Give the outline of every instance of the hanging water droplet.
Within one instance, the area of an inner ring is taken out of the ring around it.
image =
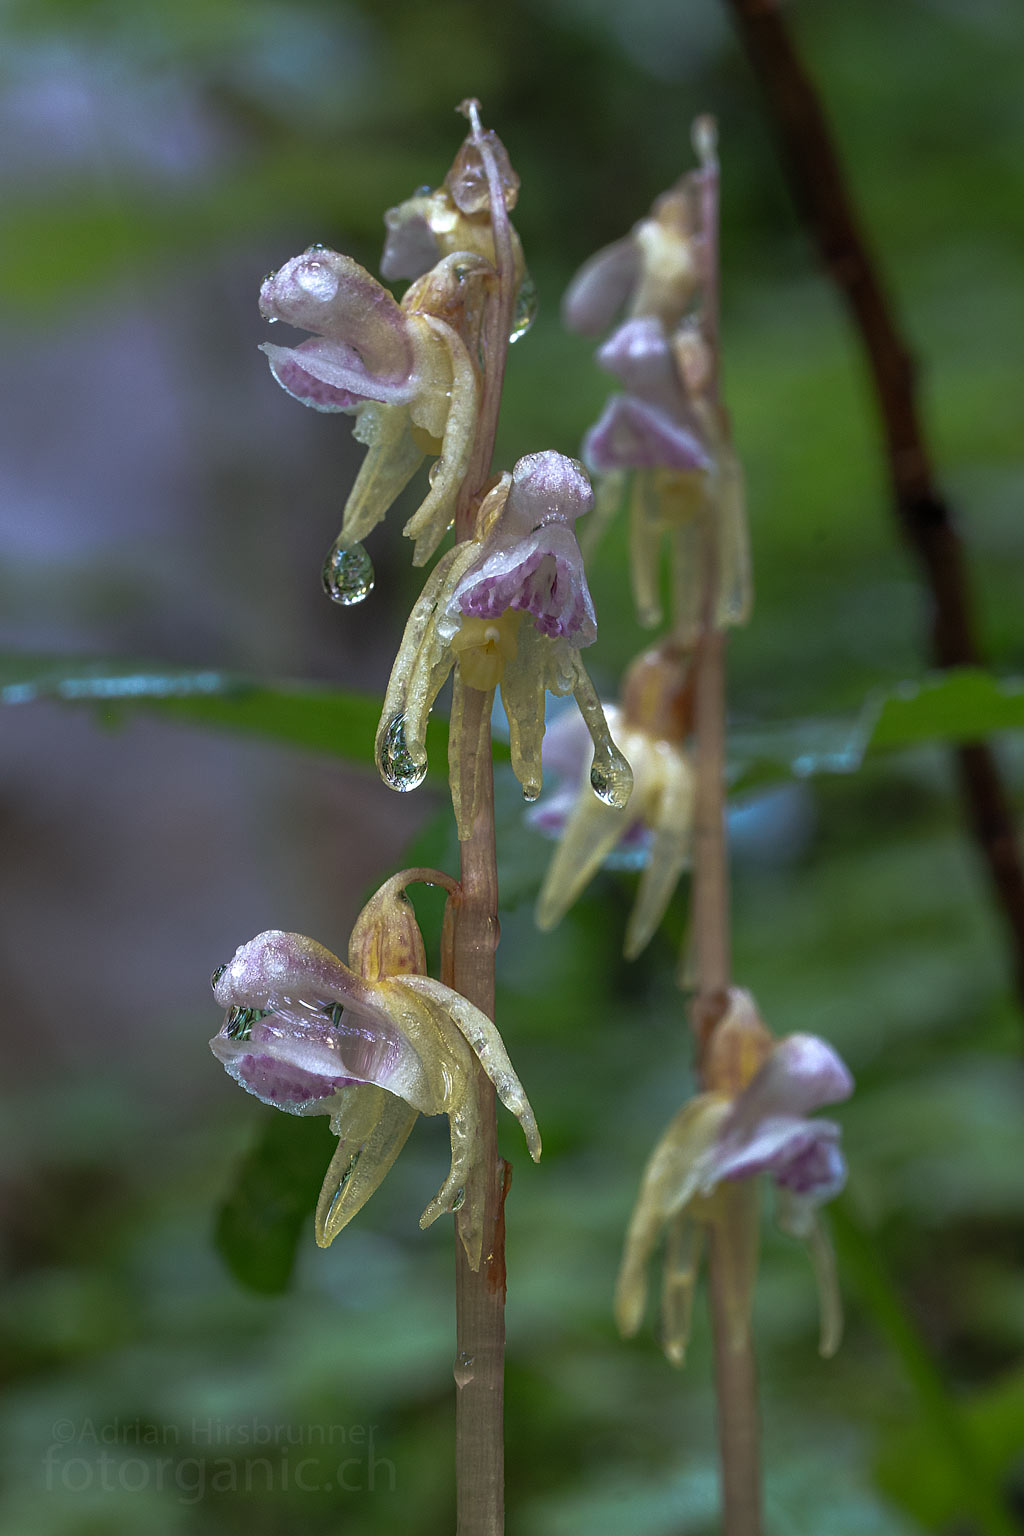
[[[538,799],[541,792],[541,784],[535,781],[531,781],[522,786],[522,793],[524,801],[528,803],[533,803]]]
[[[590,773],[590,782],[594,792],[601,801],[616,809],[623,809],[628,802],[632,790],[633,778],[629,763],[614,747],[598,747],[595,751]]]
[[[510,343],[514,343],[530,329],[536,316],[538,303],[536,287],[529,273],[525,273],[518,290],[513,317],[513,326],[509,338]]]
[[[215,986],[227,969],[227,964],[220,964],[213,972],[211,976],[211,986]]]
[[[465,1387],[473,1380],[474,1374],[473,1368],[474,1357],[463,1350],[457,1354],[453,1367],[453,1374],[456,1385],[460,1389]]]
[[[322,583],[325,591],[332,600],[342,606],[352,606],[364,600],[374,588],[374,572],[372,562],[365,548],[360,543],[347,543],[340,536],[329,552],[322,571]]]
[[[379,768],[384,781],[392,788],[399,792],[407,792],[420,787],[426,775],[427,765],[425,758],[420,762],[415,759],[406,744],[403,715],[397,715],[389,723],[385,731],[379,755]]]

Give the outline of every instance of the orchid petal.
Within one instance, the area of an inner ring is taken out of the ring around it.
[[[648,861],[641,878],[636,900],[627,925],[624,943],[624,956],[634,960],[646,947],[659,925],[682,873],[691,860],[696,782],[694,771],[687,757],[669,742],[652,742],[650,748],[660,782],[656,807],[646,818],[654,833]]]
[[[417,1118],[417,1111],[400,1098],[372,1084],[343,1088],[335,1101],[331,1129],[339,1138],[339,1145],[329,1166],[316,1209],[315,1228],[318,1245],[325,1249],[357,1213],[379,1186],[403,1147]]]
[[[685,1104],[669,1125],[646,1164],[628,1231],[616,1289],[615,1314],[620,1331],[628,1337],[638,1332],[643,1316],[647,1291],[647,1265],[664,1225],[685,1209],[698,1190],[701,1160],[712,1145],[730,1105],[727,1096],[703,1093]]]
[[[349,409],[363,399],[373,399],[392,404],[408,404],[416,393],[419,382],[414,374],[391,379],[384,378],[371,371],[355,349],[339,341],[317,337],[290,348],[264,342],[259,348],[267,355],[275,379],[295,398],[318,409]],[[330,404],[350,395],[354,397],[350,405]],[[318,404],[320,397],[327,403]]]
[[[357,352],[367,375],[376,378],[381,386],[397,387],[408,379],[413,367],[413,352],[406,319],[392,295],[369,272],[350,257],[322,248],[314,248],[292,259],[264,282],[260,296],[260,313],[267,319],[280,320]]]
[[[344,508],[342,538],[348,543],[361,542],[381,521],[423,461],[424,453],[416,444],[410,431],[408,407],[401,405],[389,405],[368,401],[358,410],[353,435],[369,447]]]
[[[643,468],[708,469],[710,462],[707,453],[694,433],[651,404],[629,395],[612,395],[597,423],[589,429],[584,439],[583,456],[587,466],[598,473],[624,468]]]
[[[632,237],[628,236],[597,252],[586,261],[572,280],[562,301],[562,319],[567,328],[588,335],[596,335],[607,328],[626,303],[640,271],[640,253]]]
[[[454,1025],[466,1041],[493,1085],[500,1100],[521,1124],[532,1159],[538,1161],[541,1154],[541,1140],[534,1115],[496,1027],[489,1017],[457,992],[426,975],[409,975],[395,979],[395,985],[414,993],[427,1008],[438,1027],[450,1038],[450,1025]]]

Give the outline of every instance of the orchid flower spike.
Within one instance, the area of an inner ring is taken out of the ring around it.
[[[455,501],[468,464],[477,415],[479,380],[472,348],[467,345],[468,313],[479,306],[482,288],[493,279],[493,270],[481,256],[463,252],[446,258],[438,268],[410,288],[401,304],[354,259],[315,245],[264,280],[260,296],[261,315],[312,332],[311,338],[293,347],[263,343],[275,379],[293,397],[319,411],[352,413],[356,419],[354,434],[369,450],[346,504],[341,535],[328,561],[345,568],[342,551],[352,549],[377,525],[428,454],[437,458],[429,493],[404,531],[416,540],[414,563],[424,564],[454,519]],[[350,602],[342,582],[338,597]]]
[[[612,396],[584,442],[582,459],[598,478],[596,514],[590,530],[590,548],[628,497],[632,583],[639,622],[649,628],[661,623],[660,568],[663,547],[667,544],[672,565],[672,635],[679,644],[694,644],[705,627],[744,623],[751,607],[751,573],[742,478],[717,390],[717,260],[718,170],[712,121],[698,118],[693,134],[700,165],[662,198],[629,237],[595,256],[570,284],[563,310],[567,326],[593,335],[601,332],[624,307],[628,317],[598,351],[598,362],[621,380],[625,392]]]
[[[422,1228],[462,1205],[466,1192],[481,1176],[474,1078],[478,1062],[494,1085],[500,1100],[521,1123],[533,1160],[540,1157],[541,1145],[534,1115],[493,1022],[458,993],[427,976],[423,941],[405,890],[415,880],[455,887],[449,879],[433,871],[411,870],[389,879],[362,911],[351,934],[348,966],[317,942],[297,934],[269,930],[240,947],[231,961],[213,973],[214,999],[228,1012],[210,1047],[237,1083],[267,1104],[297,1115],[328,1114],[340,1145],[329,1167],[316,1212],[316,1241],[326,1248],[376,1190],[406,1141],[418,1114],[447,1114],[450,1123],[452,1156],[449,1174],[420,1219]],[[471,1265],[479,1268],[483,1227],[465,1224],[460,1230]],[[472,1200],[467,1210],[483,1213],[483,1201]]]
[[[738,1341],[749,1329],[758,1248],[755,1176],[767,1172],[775,1185],[779,1226],[808,1243],[817,1274],[821,1306],[820,1350],[825,1357],[834,1353],[841,1338],[842,1316],[832,1248],[817,1217],[820,1205],[840,1192],[847,1176],[837,1123],[809,1117],[816,1108],[848,1098],[854,1086],[850,1073],[833,1048],[814,1035],[794,1034],[777,1041],[764,1026],[749,993],[733,987],[723,1016],[713,1028],[704,1057],[707,1089],[683,1106],[657,1145],[646,1167],[628,1232],[616,1293],[616,1316],[622,1334],[632,1336],[640,1327],[646,1303],[648,1263],[663,1228],[666,1233],[661,1332],[663,1349],[671,1362],[682,1365],[688,1341],[701,1248],[706,1230],[713,1228],[724,1260],[730,1329]]]
[[[692,727],[692,668],[690,659],[663,645],[635,660],[626,676],[622,706],[603,706],[614,739],[633,769],[634,789],[627,807],[614,807],[595,798],[585,778],[579,731],[575,731],[560,765],[566,779],[575,771],[572,803],[555,805],[554,816],[563,812],[559,841],[537,899],[536,922],[543,931],[554,928],[615,848],[624,843],[646,853],[636,900],[626,928],[624,952],[627,959],[637,959],[654,935],[681,875],[691,862],[695,776],[686,742]],[[529,819],[554,831],[551,808],[538,806]],[[574,722],[568,719],[561,732],[567,735]]]
[[[614,745],[599,702],[578,653],[596,639],[596,619],[573,526],[594,500],[583,466],[553,451],[524,456],[484,498],[478,513],[478,537],[459,544],[438,563],[410,617],[389,685],[377,737],[377,763],[386,782],[399,791],[416,787],[426,775],[425,733],[429,713],[447,676],[456,669],[452,735],[468,689],[489,693],[499,685],[510,729],[512,767],[528,800],[539,795],[546,692],[575,695],[595,746],[590,780],[596,794],[611,804],[626,804],[633,779],[627,761]],[[460,836],[467,837],[476,808],[462,795],[458,765],[452,764],[452,790]]]

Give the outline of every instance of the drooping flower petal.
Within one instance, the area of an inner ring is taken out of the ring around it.
[[[639,275],[641,254],[632,236],[628,236],[598,251],[586,261],[573,278],[562,301],[562,319],[567,328],[586,335],[598,335],[610,325],[626,303]]]
[[[331,1128],[340,1142],[329,1166],[316,1208],[315,1231],[319,1246],[326,1248],[358,1212],[383,1181],[409,1136],[418,1116],[417,1111],[402,1099],[372,1084],[343,1088],[333,1101]]]
[[[694,432],[651,404],[628,395],[614,395],[609,398],[599,419],[586,433],[582,449],[584,461],[595,472],[662,467],[685,470],[708,469],[710,462],[707,453]]]

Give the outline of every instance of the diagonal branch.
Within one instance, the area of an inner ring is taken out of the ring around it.
[[[847,304],[867,356],[881,421],[894,510],[902,534],[917,559],[930,601],[930,654],[939,668],[978,664],[982,659],[976,635],[962,542],[943,493],[936,483],[916,403],[914,365],[857,218],[821,99],[791,40],[776,0],[728,0],[751,62],[761,84],[781,142],[784,163],[795,201],[829,274]],[[1017,999],[1024,1007],[1024,877],[1012,805],[991,746],[982,741],[961,745],[955,752],[960,792],[969,828],[985,866],[991,891],[1008,934]]]

